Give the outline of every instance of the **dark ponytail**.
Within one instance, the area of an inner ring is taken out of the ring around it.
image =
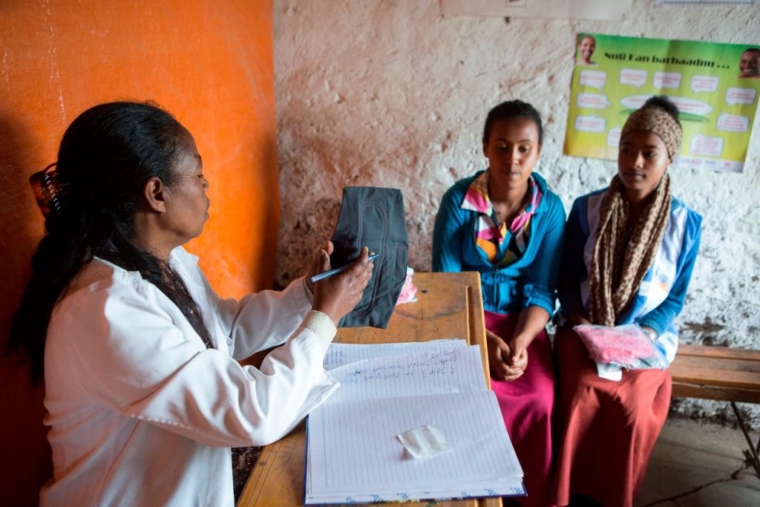
[[[168,113],[150,104],[115,102],[95,106],[78,116],[66,131],[61,142],[54,176],[56,201],[45,217],[46,234],[40,242],[32,260],[33,274],[13,321],[10,344],[30,362],[32,379],[37,384],[43,375],[45,339],[51,315],[56,303],[65,293],[73,278],[96,256],[107,260],[127,270],[139,272],[143,278],[155,285],[177,305],[207,345],[211,346],[210,335],[201,318],[197,306],[178,274],[166,263],[131,243],[133,221],[145,185],[150,178],[157,177],[170,188],[175,181],[173,167],[187,131]]]

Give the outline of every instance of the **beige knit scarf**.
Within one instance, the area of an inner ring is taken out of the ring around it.
[[[662,179],[656,191],[651,195],[636,224],[628,224],[629,204],[624,195],[624,186],[616,174],[603,198],[601,206],[598,237],[595,245],[589,282],[590,302],[589,316],[592,323],[600,325],[613,326],[634,298],[645,275],[652,263],[662,240],[670,212],[671,200],[670,180],[667,173]]]

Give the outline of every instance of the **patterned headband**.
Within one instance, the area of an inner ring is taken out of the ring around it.
[[[59,215],[62,213],[62,199],[65,193],[65,185],[60,183],[56,169],[56,162],[44,168],[43,170],[35,173],[29,178],[29,182],[34,192],[37,204],[46,219],[52,213]]]
[[[661,108],[656,106],[647,106],[645,105],[630,115],[622,130],[620,138],[621,142],[627,134],[634,130],[644,130],[652,132],[659,136],[666,146],[670,158],[672,161],[677,154],[680,147],[682,135],[681,128],[677,121],[671,115]]]

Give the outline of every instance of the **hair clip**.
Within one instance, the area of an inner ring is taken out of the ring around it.
[[[34,192],[36,202],[42,213],[45,218],[52,212],[59,216],[62,212],[62,196],[65,186],[59,182],[57,170],[55,168],[58,163],[52,163],[46,167],[41,171],[35,173],[29,178],[29,182]]]

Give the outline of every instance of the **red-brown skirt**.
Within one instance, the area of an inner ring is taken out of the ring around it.
[[[586,495],[606,507],[630,507],[643,481],[652,450],[667,416],[671,398],[672,380],[668,370],[625,370],[621,381],[617,382],[600,378],[586,348],[576,333],[560,326],[555,337],[555,348],[559,370],[561,425],[561,442],[557,458],[553,500],[559,505],[569,505],[571,494]]]

